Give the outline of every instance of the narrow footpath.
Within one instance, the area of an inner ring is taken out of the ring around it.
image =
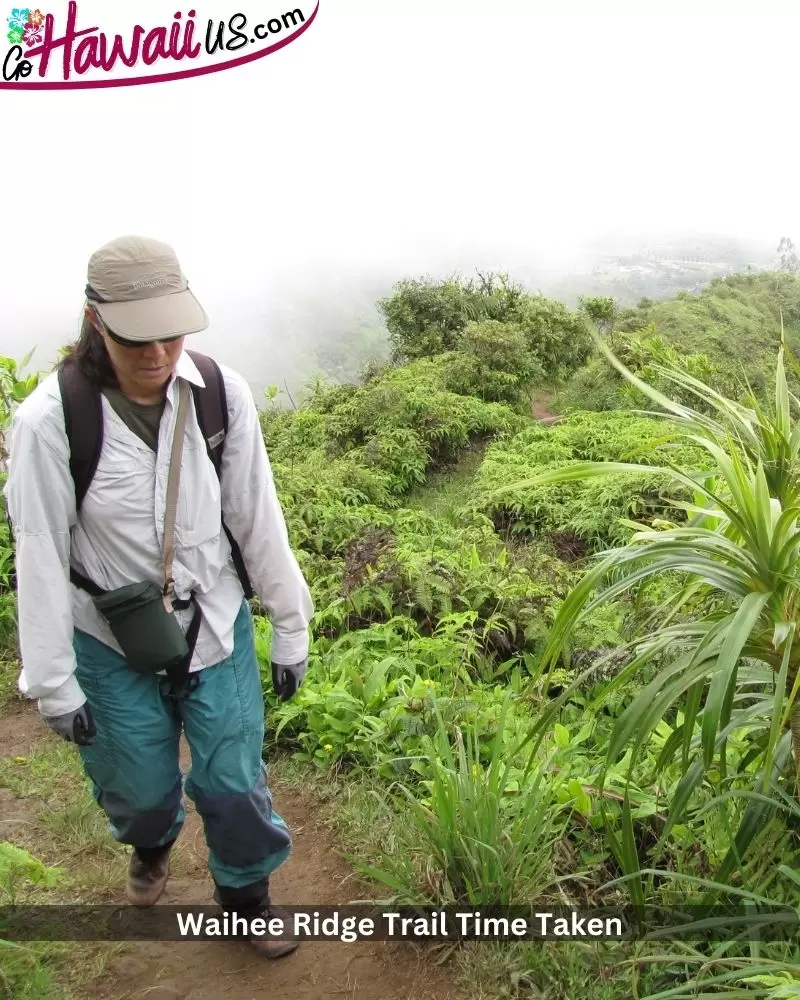
[[[446,969],[435,964],[433,955],[404,942],[325,942],[303,942],[293,954],[273,962],[259,958],[242,942],[127,942],[122,945],[75,945],[77,962],[90,946],[96,960],[87,966],[85,986],[72,986],[76,1000],[274,1000],[317,1000],[339,997],[356,1000],[468,1000],[454,987]],[[37,796],[37,778],[23,792],[7,777],[28,767],[38,776],[53,754],[54,763],[67,745],[43,728],[34,709],[14,703],[0,719],[0,779],[0,840],[10,840],[51,864],[89,870],[93,865],[92,851],[109,855],[108,845],[98,846],[98,832],[91,838],[76,824],[54,840],[53,809],[65,809],[58,792]],[[274,803],[294,833],[293,855],[274,877],[274,902],[299,906],[342,905],[364,896],[354,874],[338,854],[331,833],[320,820],[312,792],[280,785]],[[188,819],[175,850],[174,874],[161,901],[168,904],[194,905],[212,903],[212,886],[206,868],[206,848],[202,825],[191,803],[187,801]],[[123,850],[113,850],[101,884],[79,895],[83,903],[123,902],[127,855]],[[88,802],[79,813],[93,819]],[[72,775],[64,777],[68,786],[80,782]],[[73,795],[87,796],[83,786],[73,789]],[[188,761],[188,749],[184,746],[184,769]],[[108,959],[113,948],[122,952]],[[100,974],[92,977],[92,965]]]

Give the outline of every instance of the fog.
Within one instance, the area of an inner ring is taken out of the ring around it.
[[[597,257],[706,233],[733,238],[765,254],[786,234],[800,241],[800,207],[796,199],[795,61],[800,23],[790,4],[709,3],[571,3],[441,0],[321,0],[317,19],[299,40],[266,58],[233,70],[169,84],[87,91],[0,92],[4,205],[0,251],[4,307],[0,332],[0,352],[18,357],[37,345],[33,365],[45,366],[78,329],[88,255],[106,240],[128,231],[152,235],[173,244],[212,325],[192,343],[244,371],[257,393],[268,383],[297,385],[315,366],[310,347],[340,344],[356,326],[381,323],[373,303],[403,277],[504,269],[545,294],[570,274],[589,271]],[[163,3],[115,4],[113,21],[100,0],[86,1],[80,11],[98,12],[105,30],[124,30],[151,10],[164,19]],[[233,13],[216,2],[214,16]]]

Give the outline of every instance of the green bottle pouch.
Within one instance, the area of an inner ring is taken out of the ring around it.
[[[190,652],[187,640],[172,610],[168,610],[161,589],[151,581],[127,585],[93,598],[93,603],[108,625],[131,668],[139,673],[148,674],[164,671],[170,673],[179,668]]]
[[[174,614],[172,567],[174,555],[174,530],[180,475],[180,466],[189,389],[182,378],[179,382],[179,402],[169,467],[164,528],[164,580],[163,589],[151,581],[133,583],[105,592],[93,587],[93,603],[108,625],[131,668],[141,674],[155,674],[164,671],[172,678],[178,673],[187,673],[200,622],[200,610],[192,596],[191,602],[195,607],[195,614],[186,636]]]

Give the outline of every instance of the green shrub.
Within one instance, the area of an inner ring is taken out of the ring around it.
[[[379,307],[385,318],[394,360],[405,361],[434,356],[455,349],[462,333],[469,323],[485,320],[507,321],[516,304],[523,296],[523,290],[504,275],[489,275],[466,281],[458,276],[438,281],[428,278],[403,280],[396,284],[392,295],[380,300]]]
[[[452,356],[442,356],[401,366],[389,366],[364,385],[355,387],[331,386],[318,382],[299,410],[270,409],[260,415],[266,445],[284,487],[291,495],[296,478],[302,479],[304,488],[321,467],[325,489],[331,500],[343,496],[338,487],[350,492],[349,500],[388,506],[424,480],[430,469],[457,458],[476,438],[520,428],[526,418],[499,402],[490,402],[445,388],[452,375]]]
[[[704,382],[720,394],[741,399],[749,390],[762,395],[766,385],[766,366],[755,358],[745,367],[732,360],[712,360],[704,353],[685,353],[655,332],[655,327],[649,326],[633,334],[616,334],[608,340],[614,344],[617,354],[633,372],[663,393],[675,395],[677,402],[696,407],[705,412],[712,412],[709,403],[686,389],[678,389],[658,372],[657,367],[679,367],[689,375]],[[649,400],[622,377],[604,358],[596,357],[575,374],[562,393],[558,403],[565,413],[573,410],[652,409]]]
[[[591,353],[591,342],[584,316],[570,311],[562,302],[528,293],[502,275],[498,282],[492,276],[477,283],[454,278],[445,281],[415,280],[399,282],[393,295],[381,301],[380,305],[386,320],[395,361],[411,361],[457,351],[483,358],[491,371],[524,378],[535,378],[540,370],[547,379],[559,379],[579,368]],[[492,334],[504,347],[500,350],[492,346]]]
[[[499,530],[540,538],[550,538],[564,557],[576,558],[588,550],[626,541],[631,531],[625,520],[647,523],[655,517],[675,516],[674,502],[686,496],[664,474],[604,477],[603,481],[567,482],[518,490],[498,498],[491,495],[496,488],[524,480],[542,470],[588,461],[629,462],[658,465],[664,462],[708,465],[702,450],[675,444],[675,430],[666,422],[621,411],[604,413],[577,412],[561,423],[547,428],[539,424],[490,446],[475,482],[476,494],[469,506],[490,517]]]
[[[590,355],[592,343],[584,317],[579,313],[573,313],[561,302],[538,295],[528,295],[518,303],[510,318],[521,330],[532,354],[549,380],[556,381],[564,379],[584,364]]]
[[[513,404],[527,397],[526,391],[530,385],[544,378],[544,369],[531,350],[523,329],[520,325],[492,320],[487,320],[480,323],[469,323],[459,338],[458,349],[441,358],[444,369],[443,388],[464,395],[471,395],[483,400]]]

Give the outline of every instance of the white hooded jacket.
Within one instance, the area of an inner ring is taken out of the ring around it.
[[[6,494],[15,540],[21,658],[20,692],[37,701],[41,715],[54,716],[75,711],[86,699],[75,676],[73,628],[80,629],[121,653],[118,644],[87,593],[69,582],[69,563],[99,586],[109,590],[139,581],[163,582],[163,535],[166,487],[177,400],[176,376],[203,386],[203,379],[191,358],[183,351],[168,386],[156,454],[127,427],[103,396],[104,438],[99,463],[78,518],[57,374],[51,373],[17,409],[12,422]],[[252,394],[244,378],[222,364],[229,414],[229,426],[224,448],[221,483],[208,456],[192,404],[188,410],[175,529],[174,579],[176,598],[183,599],[193,590],[204,615],[190,669],[197,670],[220,662],[232,653],[234,623],[244,595],[232,562],[230,546],[221,524],[220,511],[240,547],[254,591],[267,611],[273,628],[271,655],[273,662],[292,665],[307,658],[313,599],[290,545]],[[176,613],[185,630],[192,616],[192,608]]]

